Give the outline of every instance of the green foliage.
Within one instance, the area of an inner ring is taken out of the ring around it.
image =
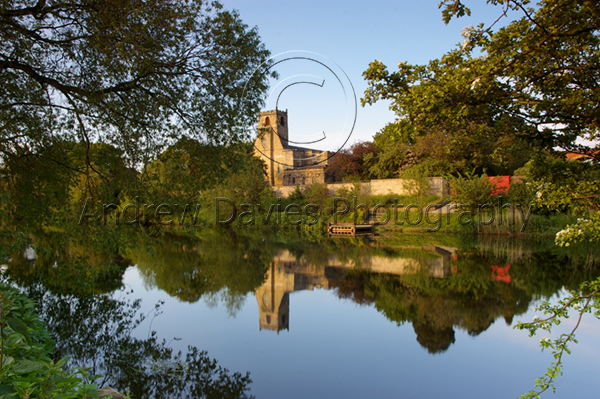
[[[551,388],[555,392],[554,382],[558,376],[562,375],[563,363],[563,355],[571,354],[570,343],[578,343],[575,333],[580,325],[583,315],[587,313],[593,314],[596,318],[600,318],[600,278],[590,282],[582,283],[579,291],[573,291],[566,298],[559,300],[557,304],[553,305],[545,301],[535,309],[544,313],[545,317],[534,316],[533,322],[520,322],[514,327],[520,330],[528,330],[530,337],[536,334],[540,329],[550,334],[554,326],[560,325],[563,320],[569,317],[569,312],[573,310],[576,315],[576,323],[569,333],[564,333],[553,339],[546,336],[540,339],[540,346],[543,350],[548,349],[552,350],[554,360],[544,375],[535,381],[535,389],[520,397],[524,398],[539,398],[540,394]]]
[[[234,235],[218,234],[204,234],[201,239],[191,238],[164,233],[163,237],[147,240],[129,251],[127,255],[137,266],[146,284],[151,287],[156,287],[183,301],[192,303],[204,298],[207,302],[219,300],[223,301],[232,315],[238,310],[248,293],[252,292],[263,283],[264,275],[264,268],[271,253],[261,245],[263,241],[255,236],[254,240]]]
[[[465,40],[461,48],[448,54],[462,57],[482,67],[468,72],[476,72],[471,81],[479,93],[487,93],[496,89],[497,100],[484,101],[484,105],[497,104],[508,114],[515,116],[533,129],[530,138],[550,149],[557,144],[566,149],[586,149],[575,141],[578,137],[592,140],[597,137],[599,128],[595,107],[598,97],[595,83],[598,77],[597,65],[600,59],[598,51],[600,45],[598,3],[593,1],[559,0],[540,1],[535,7],[528,7],[529,1],[514,1],[492,0],[490,4],[502,6],[500,18],[507,16],[508,10],[517,12],[520,16],[496,31],[482,24],[466,29],[463,33]],[[466,9],[461,1],[443,1],[445,21]],[[480,50],[484,56],[478,56]]]
[[[244,168],[237,173],[233,174],[221,185],[217,186],[215,192],[234,201],[235,204],[250,203],[254,204],[264,202],[264,200],[273,198],[273,191],[265,179],[262,162],[258,158],[250,157],[247,162]]]
[[[356,197],[358,204],[363,203],[368,203],[371,195],[370,185],[358,181],[352,182],[352,187],[348,194],[350,198]]]
[[[569,210],[577,214],[584,214],[590,211],[600,211],[600,167],[597,163],[570,161],[552,157],[540,155],[535,158],[530,167],[532,189],[535,193],[535,202],[538,207],[550,210]]]
[[[374,143],[380,150],[375,164],[371,167],[370,172],[373,177],[382,178],[389,178],[401,176],[404,170],[417,165],[425,165],[430,171],[431,175],[441,175],[449,173],[462,173],[475,168],[480,171],[486,169],[495,174],[505,174],[522,165],[530,156],[530,151],[524,142],[504,137],[495,138],[482,132],[472,132],[468,129],[459,126],[442,129],[436,124],[426,128],[420,133],[414,125],[406,118],[387,125],[375,135]]]
[[[132,263],[137,264],[146,284],[160,289],[184,301],[207,300],[211,303],[221,299],[233,314],[243,299],[264,282],[264,271],[278,249],[287,249],[303,264],[326,266],[333,255],[342,263],[352,263],[358,267],[352,271],[326,275],[339,295],[361,304],[373,304],[379,312],[395,324],[412,323],[418,342],[431,353],[440,353],[452,347],[456,330],[461,329],[474,336],[483,333],[494,321],[504,318],[509,324],[513,317],[526,311],[531,301],[543,296],[552,296],[564,288],[576,287],[583,280],[597,277],[597,271],[587,263],[591,258],[597,266],[599,257],[582,252],[574,257],[564,248],[555,247],[551,240],[528,242],[522,237],[512,240],[501,240],[497,237],[477,238],[454,235],[431,234],[419,236],[397,235],[394,248],[369,246],[362,241],[315,239],[310,243],[302,231],[276,231],[265,241],[263,231],[244,230],[245,235],[221,229],[202,229],[199,240],[181,235],[165,234],[159,237],[139,236],[139,243],[127,251]],[[109,294],[80,295],[76,292],[61,292],[59,286],[51,293],[41,284],[30,284],[28,288],[30,296],[38,301],[40,314],[56,342],[56,356],[72,356],[66,367],[93,367],[91,373],[105,376],[105,382],[136,397],[170,398],[192,391],[195,397],[235,398],[248,396],[249,376],[226,371],[205,353],[193,347],[180,355],[153,334],[144,339],[132,338],[134,329],[161,312],[160,304],[148,315],[140,315],[140,302],[126,298],[125,289]],[[403,275],[375,274],[359,267],[371,265],[374,257],[403,260],[408,265]],[[456,260],[430,247],[443,246],[458,248]],[[503,268],[512,279],[511,284],[498,280],[497,267]]]
[[[65,224],[72,223],[88,197],[96,203],[121,205],[138,196],[155,202],[167,199],[197,200],[199,191],[213,187],[244,167],[239,153],[249,153],[242,143],[250,137],[250,129],[262,104],[269,75],[254,75],[255,69],[267,61],[270,53],[261,42],[256,29],[244,25],[236,11],[227,11],[217,2],[190,1],[186,2],[168,1],[153,4],[132,0],[85,3],[72,1],[31,3],[23,0],[15,0],[0,6],[5,22],[0,28],[0,39],[7,45],[1,49],[0,85],[4,88],[0,100],[0,194],[8,194],[5,209],[10,216],[4,227],[25,230],[40,230],[49,225],[65,228]]]
[[[556,234],[555,243],[559,246],[569,247],[573,244],[592,243],[596,246],[600,241],[600,227],[598,181],[600,175],[597,164],[568,161],[546,157],[537,157],[530,165],[530,174],[535,179],[536,199],[538,206],[553,209],[563,209],[568,208],[577,213],[592,212],[587,218],[580,218]],[[563,320],[569,317],[569,312],[574,311],[577,315],[577,320],[572,330],[553,339],[544,336],[540,341],[541,350],[551,349],[554,359],[546,373],[535,381],[535,389],[520,397],[525,398],[538,398],[540,394],[551,388],[555,391],[554,382],[558,376],[562,374],[564,353],[571,354],[569,345],[577,342],[575,333],[581,322],[584,313],[593,313],[595,317],[600,318],[600,279],[583,283],[578,291],[572,291],[570,296],[558,301],[557,306],[545,301],[536,309],[548,317],[541,318],[536,315],[531,323],[518,323],[515,328],[528,330],[531,337],[540,329],[551,333],[552,327],[560,325]]]
[[[36,304],[10,286],[3,283],[0,286],[0,326],[2,345],[0,355],[0,394],[5,398],[97,398],[96,385],[88,382],[92,378],[84,368],[67,369],[65,366],[69,359],[64,358],[56,362],[50,358],[54,350],[54,344],[44,324],[34,311]]]
[[[576,223],[570,225],[565,229],[559,231],[556,235],[555,241],[557,245],[569,247],[572,244],[583,242],[595,243],[600,242],[600,213],[593,213],[589,219],[578,218]]]
[[[517,169],[513,172],[513,176],[528,177],[530,177],[532,172],[531,167],[532,169],[532,164],[533,160],[530,160],[523,166]]]
[[[95,225],[89,226],[83,225],[70,231],[60,231],[40,232],[34,236],[28,237],[26,241],[12,246],[9,251],[11,261],[7,265],[7,275],[21,286],[30,286],[43,281],[47,289],[56,292],[67,292],[85,294],[110,292],[122,286],[122,273],[131,263],[122,257],[125,249],[132,244],[133,236],[131,230],[112,225],[107,226]],[[25,256],[25,250],[35,251],[35,260]]]
[[[471,86],[479,73],[476,69],[480,61],[467,60],[458,54],[451,53],[440,60],[431,61],[428,66],[415,66],[405,63],[399,63],[399,72],[390,73],[380,61],[373,61],[363,75],[369,84],[362,101],[363,106],[382,100],[391,100],[393,109],[399,118],[397,129],[385,129],[377,139],[381,142],[391,142],[390,151],[398,155],[403,165],[426,162],[431,164],[434,173],[452,173],[469,171],[475,168],[481,171],[485,168],[496,174],[508,173],[528,160],[528,144],[522,139],[527,127],[510,117],[499,115],[500,106],[496,104],[485,106],[484,101],[496,101],[495,90],[488,89],[472,90]],[[373,170],[381,176],[386,169],[396,167],[388,158],[391,154],[385,154],[387,146],[382,148],[382,162]]]
[[[398,178],[401,169],[407,165],[411,165],[414,161],[413,150],[414,138],[407,135],[406,129],[403,130],[401,122],[388,123],[388,124],[375,134],[373,142],[375,146],[379,149],[379,152],[376,163],[371,167],[369,171],[372,177],[380,179],[391,178]]]
[[[128,391],[134,398],[151,397],[163,399],[190,395],[196,398],[226,399],[239,399],[252,397],[246,393],[251,382],[248,374],[232,373],[220,366],[217,361],[195,347],[189,347],[185,355],[170,348],[166,341],[160,339],[150,330],[146,339],[133,338],[133,331],[150,316],[157,317],[162,311],[162,302],[157,303],[151,312],[144,314],[140,312],[141,301],[128,298],[132,291],[121,290],[114,298],[112,294],[90,295],[51,294],[39,286],[30,286],[28,295],[36,300],[41,318],[45,320],[51,335],[56,343],[56,355],[61,356],[68,353],[70,357],[66,367],[87,367],[94,375],[93,380],[99,384],[108,384],[122,391]]]
[[[492,199],[491,195],[496,189],[495,183],[488,178],[487,174],[477,175],[474,170],[463,175],[461,173],[457,176],[447,175],[446,178],[448,182],[452,199],[458,204],[465,204],[470,206],[474,213],[479,205],[492,203]]]
[[[462,1],[454,0],[444,0],[438,5],[438,9],[443,7],[442,12],[443,20],[445,24],[449,23],[453,17],[459,18],[466,15],[470,17],[471,13],[470,9],[460,2]]]
[[[531,187],[531,183],[527,182],[513,182],[511,181],[509,189],[507,193],[508,199],[511,203],[516,204],[531,204],[535,202],[536,197],[534,192]]]
[[[295,186],[295,187],[294,191],[290,194],[288,195],[287,199],[292,202],[296,202],[303,201],[305,198],[304,194],[300,188],[300,186]]]
[[[322,208],[324,207],[327,200],[330,197],[328,189],[326,184],[322,183],[313,183],[313,184],[305,186],[303,195],[307,202],[315,204]]]
[[[269,53],[261,42],[256,29],[249,29],[234,11],[227,11],[218,3],[167,1],[151,5],[132,0],[116,2],[82,3],[68,1],[57,3],[40,3],[34,6],[26,1],[18,0],[2,6],[1,12],[6,18],[0,36],[7,45],[2,51],[3,64],[0,81],[5,90],[2,99],[2,154],[17,156],[34,155],[57,139],[84,143],[109,142],[125,150],[131,162],[145,162],[165,144],[165,139],[185,135],[221,143],[237,141],[247,133],[244,128],[255,120],[267,82],[267,76],[252,76],[255,69],[267,60]]]
[[[418,196],[416,197],[420,199],[427,195],[430,189],[429,178],[431,176],[431,172],[429,168],[426,164],[419,164],[410,167],[402,171],[401,177],[408,180],[409,190],[412,194]]]
[[[501,239],[497,237],[451,236],[456,241],[443,244],[435,241],[445,238],[431,235],[405,235],[396,241],[394,249],[387,247],[385,257],[399,256],[404,259],[414,259],[412,270],[400,276],[371,273],[367,270],[354,269],[331,282],[340,297],[350,299],[359,304],[373,304],[386,318],[400,325],[408,322],[412,323],[419,343],[431,353],[439,353],[447,350],[454,341],[454,330],[462,329],[475,336],[483,332],[498,318],[503,318],[508,324],[512,323],[513,317],[526,312],[533,301],[540,297],[550,297],[565,288],[576,288],[583,281],[598,277],[598,251],[584,251],[578,256],[555,246],[551,239]],[[427,247],[447,244],[458,248],[455,259],[449,260],[444,278],[433,278],[430,273],[439,254],[413,248],[417,246]],[[373,252],[371,256],[382,256]],[[596,259],[591,265],[589,259]]]
[[[466,172],[475,168],[480,171],[485,168],[492,174],[509,174],[527,162],[534,148],[550,150],[556,147],[588,153],[597,158],[597,139],[600,126],[596,106],[600,97],[596,86],[599,76],[597,66],[600,60],[600,28],[597,1],[558,0],[540,1],[534,9],[528,1],[491,0],[491,4],[501,6],[498,19],[517,14],[517,18],[496,31],[492,29],[497,21],[490,26],[479,25],[467,27],[461,32],[465,40],[454,49],[424,65],[413,65],[407,62],[399,62],[397,71],[392,71],[380,61],[372,61],[363,75],[369,84],[361,101],[363,106],[383,100],[390,101],[403,134],[392,133],[412,142],[417,162],[421,162],[419,151],[420,143],[428,143],[429,156],[449,163],[447,173]],[[469,9],[459,0],[447,0],[440,4],[444,22],[469,14]],[[587,146],[577,139],[587,139]],[[434,146],[441,142],[441,151]]]

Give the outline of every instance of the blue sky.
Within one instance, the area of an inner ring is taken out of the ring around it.
[[[393,112],[389,110],[389,102],[380,102],[374,106],[360,107],[360,100],[367,86],[361,75],[372,60],[379,59],[393,71],[399,61],[406,61],[412,64],[422,64],[441,56],[462,41],[460,33],[463,27],[484,22],[487,26],[494,22],[501,13],[500,8],[486,4],[482,1],[466,3],[472,10],[472,16],[453,20],[449,25],[444,25],[438,5],[439,0],[414,1],[350,1],[340,2],[318,1],[225,0],[223,4],[228,9],[237,9],[243,21],[250,26],[257,26],[262,40],[273,55],[290,51],[310,51],[328,58],[343,70],[354,88],[358,104],[356,123],[348,144],[361,140],[368,140],[387,123],[395,119]],[[341,134],[344,121],[344,111],[349,108],[341,104],[340,89],[331,77],[300,63],[296,65],[288,64],[280,71],[280,81],[296,74],[311,75],[324,78],[326,82],[322,88],[315,85],[295,85],[286,89],[279,100],[279,109],[288,109],[290,136],[298,141],[309,141],[323,132]],[[323,149],[324,142],[306,146]],[[275,101],[269,101],[268,109],[274,108]],[[503,24],[509,21],[504,17]]]

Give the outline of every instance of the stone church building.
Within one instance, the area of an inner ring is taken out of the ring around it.
[[[282,111],[278,109],[259,113],[259,124],[258,135],[255,141],[255,155],[264,161],[266,166],[267,179],[272,186],[286,186],[305,185],[318,182],[326,183],[325,170],[329,162],[330,155],[328,151],[321,151],[290,145],[288,126],[288,111]]]

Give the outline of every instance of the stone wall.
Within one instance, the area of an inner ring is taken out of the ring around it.
[[[362,182],[370,192],[371,195],[385,195],[389,194],[404,195],[410,195],[414,193],[412,181],[407,179],[378,179],[367,182]],[[447,195],[447,186],[444,178],[440,177],[429,177],[429,183],[430,187],[429,194],[442,197]],[[274,186],[275,195],[278,197],[287,198],[288,195],[294,191],[296,186]],[[330,195],[335,196],[340,188],[352,189],[353,183],[331,183],[327,185]],[[303,186],[299,185],[302,190]]]
[[[283,186],[292,186],[293,189],[297,185],[302,186],[311,184],[316,183],[324,183],[325,179],[324,166],[318,167],[308,167],[308,168],[285,170],[283,177]]]

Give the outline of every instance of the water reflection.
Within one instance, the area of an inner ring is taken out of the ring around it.
[[[428,236],[426,243],[389,246],[367,245],[361,240],[307,240],[291,235],[237,234],[231,231],[208,230],[197,236],[164,233],[159,235],[75,235],[51,234],[34,238],[12,254],[6,270],[12,279],[38,296],[42,313],[56,339],[58,354],[71,356],[74,364],[93,366],[118,388],[130,389],[139,397],[203,396],[189,384],[194,372],[207,388],[211,380],[218,383],[213,390],[221,396],[244,397],[251,380],[247,375],[226,372],[214,374],[211,370],[222,370],[199,348],[179,357],[155,336],[136,340],[129,335],[134,325],[136,302],[127,304],[119,298],[124,270],[135,264],[147,288],[159,289],[182,302],[193,303],[203,300],[211,305],[223,304],[234,317],[248,298],[257,303],[260,335],[275,340],[266,331],[286,334],[295,327],[293,309],[294,293],[316,289],[329,290],[340,299],[376,309],[389,323],[411,325],[417,341],[429,353],[438,354],[449,350],[456,341],[457,331],[464,331],[473,336],[480,335],[499,319],[510,325],[514,317],[525,312],[536,299],[553,295],[564,288],[576,289],[581,282],[594,279],[598,274],[598,256],[592,250],[556,248],[551,240],[528,241],[516,239],[444,237]],[[182,374],[182,364],[189,368]]]
[[[526,312],[534,299],[554,294],[563,288],[576,289],[581,282],[595,277],[598,273],[593,255],[578,256],[544,250],[538,251],[522,244],[505,243],[504,253],[497,244],[491,248],[484,245],[458,247],[438,246],[358,249],[340,254],[340,248],[329,248],[329,252],[316,257],[318,262],[311,261],[309,257],[315,258],[314,250],[308,255],[281,248],[274,255],[266,271],[264,283],[255,290],[259,313],[259,329],[279,331],[290,329],[290,294],[299,291],[316,289],[335,290],[337,296],[365,306],[373,306],[389,320],[398,324],[411,323],[419,343],[431,354],[445,352],[455,341],[455,330],[463,330],[473,337],[481,334],[500,318],[510,325],[515,316]]]
[[[289,330],[290,313],[289,308],[289,294],[296,291],[319,289],[329,289],[340,285],[348,270],[359,270],[370,273],[396,275],[413,274],[423,272],[434,278],[444,278],[450,271],[450,261],[455,253],[457,248],[441,247],[427,247],[421,249],[424,254],[430,253],[423,259],[418,259],[406,257],[392,257],[379,255],[369,256],[361,256],[356,259],[342,259],[335,255],[328,255],[325,262],[317,265],[307,261],[305,257],[298,258],[288,250],[278,250],[266,270],[264,283],[254,291],[259,310],[259,328],[274,331]]]
[[[129,298],[132,293],[120,288],[114,295],[102,294],[85,295],[75,294],[53,294],[35,283],[27,288],[28,296],[37,300],[39,312],[56,343],[54,355],[56,359],[68,357],[67,367],[85,367],[90,369],[90,375],[99,376],[93,382],[101,386],[112,386],[123,392],[129,392],[133,398],[149,398],[164,399],[179,398],[236,399],[253,398],[249,393],[251,381],[249,373],[230,372],[205,352],[194,346],[188,346],[186,353],[174,351],[166,340],[160,338],[153,332],[149,332],[146,339],[135,338],[131,333],[149,316],[153,317],[160,313],[160,303],[156,306],[154,314],[145,315],[140,312],[141,300]]]

